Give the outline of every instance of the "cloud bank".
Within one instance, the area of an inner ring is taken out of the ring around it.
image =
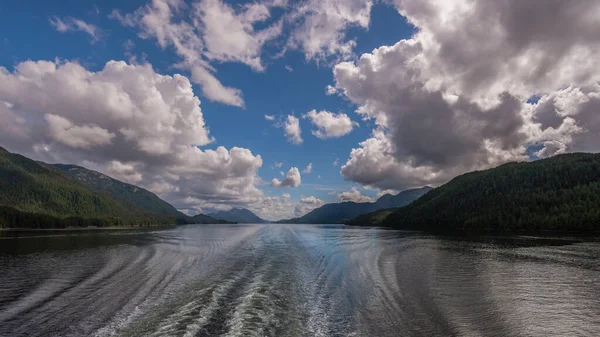
[[[566,6],[564,2],[498,1],[438,1],[396,0],[396,7],[417,29],[413,37],[362,55],[358,61],[338,63],[334,69],[336,89],[358,106],[357,111],[363,118],[373,120],[376,126],[371,137],[354,149],[341,171],[345,178],[366,186],[398,190],[428,184],[439,184],[463,172],[490,167],[512,160],[529,160],[528,149],[533,146],[542,146],[537,155],[543,156],[572,151],[599,151],[600,122],[593,109],[598,106],[599,87],[597,82],[600,70],[596,61],[600,55],[600,22],[594,18],[600,11],[599,2],[582,0],[573,2]],[[537,103],[532,103],[531,96],[541,97]]]

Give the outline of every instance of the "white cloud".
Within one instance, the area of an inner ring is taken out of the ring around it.
[[[311,197],[301,198],[300,202],[305,204],[312,205],[317,205],[322,206],[324,203],[324,201],[317,198],[313,196],[309,196]]]
[[[400,192],[399,191],[391,189],[388,189],[384,190],[380,190],[377,195],[375,199],[378,199],[383,196],[388,194],[391,195],[396,195]]]
[[[301,183],[301,177],[300,172],[297,167],[292,167],[288,172],[283,180],[281,182],[279,179],[275,178],[271,181],[270,186],[275,187],[282,187],[280,188],[287,187],[295,188],[298,187]]]
[[[302,216],[311,211],[324,205],[325,203],[324,201],[313,196],[307,197],[302,197],[298,203],[294,207],[294,217],[298,217]]]
[[[338,138],[348,134],[352,131],[354,127],[358,125],[358,123],[354,122],[345,114],[341,113],[335,114],[324,110],[319,112],[315,110],[311,110],[303,117],[309,119],[313,125],[317,127],[317,130],[312,130],[312,134],[321,139]]]
[[[206,67],[198,65],[192,65],[190,68],[192,81],[201,85],[203,94],[210,100],[234,106],[241,107],[245,106],[241,90],[234,88],[224,86]]]
[[[348,201],[357,202],[355,203],[360,203],[373,202],[372,198],[369,197],[361,194],[361,192],[355,187],[353,187],[350,191],[346,191],[339,194],[338,195],[339,200],[343,202]]]
[[[81,31],[87,33],[91,37],[93,42],[100,40],[101,30],[97,26],[88,23],[82,20],[70,17],[60,18],[55,16],[49,19],[49,23],[53,28],[62,33],[72,31]]]
[[[110,144],[116,135],[103,128],[93,125],[87,125],[79,126],[73,125],[70,121],[63,117],[51,114],[46,114],[44,118],[48,126],[48,131],[49,137],[53,140],[73,148],[88,148]]]
[[[177,67],[188,69],[191,73],[192,80],[201,85],[204,96],[211,100],[235,106],[243,107],[244,103],[241,91],[237,89],[225,86],[214,76],[212,67],[202,56],[204,49],[204,42],[192,23],[188,23],[180,17],[183,11],[192,13],[183,0],[154,0],[149,4],[141,7],[131,14],[122,15],[119,11],[115,10],[111,13],[110,17],[120,22],[125,26],[136,27],[140,28],[140,37],[147,39],[154,38],[161,48],[173,47],[175,51],[183,60]]]
[[[397,8],[418,30],[412,40],[419,44],[420,53],[415,58],[413,67],[419,67],[427,89],[443,89],[451,93],[467,97],[481,104],[498,103],[500,94],[508,92],[515,96],[526,99],[533,95],[549,93],[573,84],[583,85],[595,83],[600,72],[593,61],[600,53],[597,36],[600,23],[596,19],[600,9],[600,3],[593,1],[578,1],[576,5],[566,7],[560,1],[551,3],[514,0],[481,2],[470,0],[455,0],[440,2],[432,0],[395,0]],[[486,25],[489,29],[472,29]]]
[[[357,111],[364,119],[373,119],[377,126],[372,136],[351,152],[350,157],[341,170],[345,178],[363,185],[386,189],[400,189],[444,182],[458,174],[472,170],[491,167],[507,161],[528,159],[527,148],[538,143],[544,147],[537,155],[543,156],[578,150],[599,150],[600,121],[592,112],[597,103],[599,69],[593,61],[600,57],[600,41],[597,36],[600,26],[593,13],[600,13],[600,3],[585,0],[567,8],[561,2],[545,3],[512,0],[495,2],[396,0],[397,9],[416,27],[415,35],[392,46],[383,46],[363,55],[357,62],[343,62],[334,67],[336,89],[359,107]],[[533,94],[542,98],[535,104],[526,103]]]
[[[110,176],[116,179],[129,182],[133,184],[137,184],[143,181],[143,176],[141,172],[138,164],[134,163],[128,163],[126,164],[116,160],[112,160],[104,167],[104,171]],[[154,186],[150,189],[156,193],[163,194],[177,188],[176,186],[173,186],[167,183],[152,183],[160,186],[162,188],[155,188],[159,186]],[[94,165],[93,163],[90,165]]]
[[[273,167],[276,168],[281,168],[283,164],[283,162],[274,162]]]
[[[288,16],[288,20],[298,24],[294,26],[288,45],[291,48],[300,49],[304,54],[306,59],[313,59],[318,61],[332,57],[336,59],[340,58],[344,59],[352,56],[356,41],[346,37],[346,33],[349,28],[356,27],[367,29],[370,21],[370,12],[373,2],[369,0],[307,0],[299,4]]]
[[[206,0],[196,2],[194,6],[196,13],[192,18],[198,20],[197,27],[200,31],[206,48],[204,55],[210,60],[216,60],[222,62],[240,62],[246,64],[255,70],[260,71],[264,70],[260,57],[264,44],[281,34],[282,28],[282,22],[280,21],[262,30],[256,30],[253,25],[264,22],[270,18],[270,7],[277,4],[273,2],[269,3],[254,2],[241,6],[241,10],[236,13],[232,7],[219,0]]]
[[[312,163],[309,163],[306,168],[302,171],[302,173],[307,174],[311,173],[312,171],[312,167],[313,167]]]
[[[282,23],[278,22],[258,31],[254,25],[264,23],[270,16],[270,8],[282,5],[280,1],[247,4],[236,10],[219,0],[206,0],[196,2],[189,6],[183,0],[153,0],[151,3],[140,8],[133,13],[124,15],[115,10],[110,17],[121,22],[124,26],[139,27],[141,38],[154,38],[162,48],[173,47],[183,61],[175,66],[189,70],[193,81],[201,85],[203,94],[211,100],[239,107],[244,107],[242,92],[238,89],[225,86],[214,76],[214,69],[210,65],[210,61],[223,62],[238,62],[246,64],[256,71],[264,70],[260,56],[265,43],[281,34]]]
[[[292,71],[293,73],[293,68],[291,66],[287,65],[286,64],[285,68],[287,71],[291,73]]]
[[[13,72],[0,67],[0,102],[6,102],[0,105],[0,142],[9,150],[43,161],[70,163],[81,165],[150,189],[180,208],[201,208],[234,203],[249,204],[260,201],[264,193],[255,187],[257,171],[262,165],[262,158],[246,149],[235,147],[228,150],[220,146],[213,151],[197,148],[213,141],[205,125],[199,99],[195,95],[188,79],[180,75],[167,76],[156,73],[150,65],[131,65],[124,62],[110,61],[100,71],[92,72],[76,63],[68,62],[27,61],[18,64]]]
[[[294,144],[300,144],[304,141],[301,136],[301,130],[298,118],[292,115],[288,115],[287,119],[283,125],[285,135],[288,139],[288,141]]]
[[[339,158],[336,158],[332,164],[335,168],[336,167],[339,165]]]
[[[272,115],[266,115],[265,113],[264,118],[269,121],[274,121],[275,119],[276,118]]]
[[[327,96],[333,95],[338,93],[338,91],[335,87],[331,85],[327,85],[327,86],[325,91]]]
[[[280,197],[264,197],[259,201],[249,206],[249,209],[262,218],[270,220],[278,220],[286,218],[293,218],[301,216],[312,210],[325,204],[323,201],[313,196],[303,197],[298,201],[293,201],[289,193],[285,193]]]

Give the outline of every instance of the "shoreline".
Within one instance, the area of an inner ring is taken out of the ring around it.
[[[160,229],[166,229],[175,228],[177,225],[168,225],[166,226],[157,226],[141,227],[137,226],[117,227],[77,227],[55,228],[29,228],[25,227],[13,228],[0,228],[0,232],[57,232],[74,231],[72,232],[81,231],[99,231],[122,230],[137,230]]]

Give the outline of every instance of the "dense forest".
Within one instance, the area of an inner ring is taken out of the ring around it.
[[[380,210],[366,214],[361,215],[353,219],[349,220],[345,222],[346,225],[355,226],[381,226],[382,222],[391,214],[397,209],[384,209]]]
[[[174,207],[157,196],[153,193],[140,187],[119,181],[101,173],[78,166],[72,165],[56,164],[51,166],[98,192],[110,194],[113,197],[129,204],[133,204],[145,210],[153,213],[175,217],[181,217],[186,216]]]
[[[203,215],[190,217],[182,213],[147,190],[113,179],[97,172],[70,165],[51,165],[34,161],[21,155],[10,153],[0,147],[0,227],[54,228],[100,226],[149,226],[154,225],[220,222]]]
[[[537,231],[546,230],[588,232],[600,229],[600,154],[573,153],[530,162],[510,163],[492,169],[464,174],[433,190],[411,204],[398,209],[381,221],[382,225],[396,228],[435,231],[456,230],[498,230]]]

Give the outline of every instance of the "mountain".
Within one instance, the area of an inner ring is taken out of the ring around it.
[[[553,230],[587,232],[600,230],[600,154],[573,153],[530,162],[510,163],[492,169],[464,174],[433,190],[413,203],[395,211],[384,219],[380,224],[396,228],[435,231],[460,230],[497,230],[528,231]]]
[[[241,223],[266,223],[266,221],[262,219],[249,210],[245,209],[238,208],[234,208],[227,211],[220,211],[212,213],[207,214],[213,218],[230,222]]]
[[[187,224],[224,224],[231,223],[231,222],[214,218],[210,216],[202,214],[198,214],[196,215],[188,218]]]
[[[329,224],[342,223],[348,220],[367,213],[389,208],[393,208],[406,205],[417,199],[431,190],[431,187],[426,186],[421,188],[403,191],[395,195],[385,195],[379,198],[376,202],[370,203],[343,202],[341,203],[330,203],[313,210],[302,217],[278,221],[278,223],[295,223],[318,224]]]
[[[355,226],[381,226],[382,222],[391,214],[398,208],[387,208],[389,209],[384,209],[369,213],[358,216],[355,218],[344,222],[346,225]]]
[[[149,191],[111,178],[100,173],[76,166],[68,165],[52,165],[35,161],[20,155],[11,153],[0,147],[0,227],[46,227],[144,225],[187,223],[194,223],[196,219],[184,215]]]
[[[115,198],[125,202],[133,204],[149,212],[164,215],[180,218],[185,218],[186,216],[171,205],[161,199],[153,193],[140,187],[119,181],[101,173],[78,166],[61,164],[56,164],[51,166],[53,166],[62,172],[96,191],[108,194]]]

